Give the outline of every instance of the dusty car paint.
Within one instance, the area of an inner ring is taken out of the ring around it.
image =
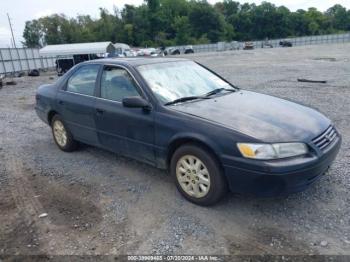
[[[201,144],[214,154],[219,161],[232,191],[271,195],[283,194],[302,190],[325,173],[337,154],[341,141],[340,133],[325,151],[318,150],[311,140],[326,130],[331,124],[330,120],[317,111],[301,105],[270,96],[241,90],[236,92],[217,96],[207,100],[193,101],[171,106],[165,106],[159,103],[145,81],[137,71],[137,67],[144,64],[183,61],[185,59],[142,58],[138,59],[103,59],[80,64],[67,73],[55,85],[44,85],[38,89],[36,111],[40,118],[50,124],[50,117],[55,113],[61,114],[76,140],[122,154],[161,168],[167,168],[172,154],[176,148],[182,144],[190,141]],[[138,108],[125,108],[121,103],[100,98],[100,72],[96,84],[94,96],[86,96],[67,92],[65,88],[66,82],[74,71],[87,64],[114,65],[127,69],[134,78],[142,92],[142,97],[149,102],[151,109],[145,110]],[[307,155],[279,160],[261,161],[243,158],[236,146],[236,142],[294,142],[292,141],[305,142],[310,150]]]

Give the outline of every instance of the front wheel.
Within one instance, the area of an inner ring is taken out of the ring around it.
[[[78,143],[74,140],[72,135],[66,127],[64,123],[62,118],[58,115],[56,115],[52,118],[51,125],[52,131],[54,139],[55,142],[60,149],[66,152],[70,152],[75,150],[77,147]]]
[[[190,201],[196,204],[205,206],[214,204],[220,200],[224,196],[227,191],[227,184],[219,164],[214,156],[204,148],[196,145],[188,144],[177,149],[174,154],[171,161],[171,171],[172,175],[175,179],[176,185],[181,194]]]

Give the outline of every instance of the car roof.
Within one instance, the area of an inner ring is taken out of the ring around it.
[[[83,63],[95,63],[104,64],[129,65],[135,67],[142,65],[153,64],[163,63],[172,62],[186,61],[190,61],[190,60],[182,58],[167,58],[147,57],[136,57],[132,58],[107,58],[92,60]]]

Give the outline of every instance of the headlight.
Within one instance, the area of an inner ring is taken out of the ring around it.
[[[277,159],[301,155],[306,154],[308,150],[307,146],[303,143],[284,143],[266,144],[244,143],[237,143],[238,148],[242,155],[247,158],[258,159],[262,160]]]

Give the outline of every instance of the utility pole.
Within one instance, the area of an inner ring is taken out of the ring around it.
[[[13,32],[11,21],[9,14],[7,13],[8,20],[11,32],[13,44],[17,54],[17,59],[16,63],[19,65],[20,69],[21,72],[23,69],[20,56],[19,52],[17,48]],[[17,70],[18,69],[14,67],[14,71],[16,72]],[[9,49],[10,55],[12,57],[11,52]],[[14,63],[14,61],[11,62]],[[10,59],[12,60],[12,58]]]
[[[11,32],[13,45],[14,45],[14,48],[17,48],[16,45],[14,36],[12,27],[11,20],[8,13],[7,14],[8,20]]]

